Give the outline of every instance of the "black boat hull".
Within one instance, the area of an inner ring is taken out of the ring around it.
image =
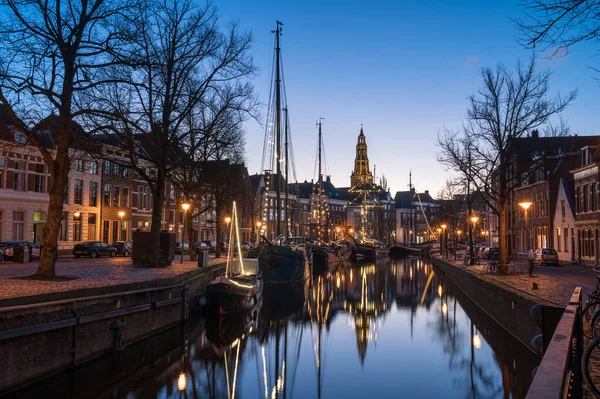
[[[261,278],[253,276],[253,278],[243,277],[234,277],[227,279],[222,278],[210,283],[207,288],[205,297],[207,303],[204,305],[205,313],[209,315],[223,315],[242,312],[250,310],[257,304],[262,293],[263,283]]]
[[[265,283],[291,283],[304,281],[308,278],[309,272],[308,263],[303,252],[293,250],[291,247],[271,245],[264,243],[255,248],[249,253],[249,257],[255,256],[258,260],[259,270]]]

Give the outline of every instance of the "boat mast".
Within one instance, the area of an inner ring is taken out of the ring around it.
[[[281,160],[281,87],[280,64],[280,39],[282,22],[276,21],[277,26],[275,31],[276,49],[276,75],[275,79],[276,93],[276,157],[277,192],[276,199],[277,199],[276,232],[275,236],[279,236],[281,233],[281,166],[280,162]]]
[[[318,208],[318,227],[319,231],[318,238],[318,244],[321,245],[321,241],[323,233],[322,218],[322,200],[321,196],[322,190],[322,163],[321,159],[322,147],[322,120],[325,119],[320,117],[318,120],[317,125],[319,129],[318,138]]]
[[[284,157],[285,163],[285,220],[284,226],[285,230],[285,234],[289,234],[289,230],[288,211],[289,204],[288,191],[289,191],[288,184],[289,180],[288,179],[289,168],[288,165],[289,161],[288,152],[288,111],[287,107],[282,110],[285,112],[285,117],[284,121],[285,125],[285,159]]]

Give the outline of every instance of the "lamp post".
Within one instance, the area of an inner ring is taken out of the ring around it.
[[[183,263],[183,257],[185,245],[186,222],[186,216],[188,208],[189,210],[190,204],[188,203],[182,203],[182,207],[184,211],[183,230],[182,238],[181,251],[180,263]]]
[[[456,261],[457,239],[457,235],[458,237],[458,241],[460,244],[460,236],[462,232],[459,228],[457,231],[456,229],[455,240],[455,251],[454,255]]]
[[[230,233],[229,224],[231,221],[231,217],[227,216],[225,219],[227,227],[227,237],[229,237]],[[226,239],[222,240],[225,241],[225,240]],[[228,244],[229,246],[229,243]]]
[[[476,216],[472,216],[469,220],[473,223],[472,227],[469,223],[469,230],[470,248],[471,264],[472,264],[474,260],[473,259],[475,255],[474,252],[474,244],[473,237],[476,224],[479,218]]]
[[[441,252],[443,256],[442,247],[442,236],[441,234],[442,230],[441,228],[437,228],[437,230],[439,238],[440,254]]]
[[[531,202],[524,201],[517,204],[522,207],[524,211],[525,227],[525,236],[526,234],[525,244],[526,248],[524,249],[528,252],[530,244],[529,241],[528,223],[527,212],[529,208],[532,204],[532,202]]]
[[[261,221],[257,221],[256,224],[257,231],[256,236],[256,243],[258,246],[259,241],[260,227],[261,229],[262,223]]]
[[[442,231],[443,236],[444,248],[445,258],[448,259],[447,241],[446,232],[447,225],[446,224],[442,224],[441,226],[443,233]]]
[[[121,222],[120,223],[120,229],[122,232],[123,228],[123,218],[125,214],[125,212],[123,211],[119,211],[118,214],[120,217]],[[126,236],[125,238],[121,237],[122,242],[123,241],[126,241]],[[120,236],[123,234],[119,233]]]

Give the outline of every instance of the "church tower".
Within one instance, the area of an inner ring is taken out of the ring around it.
[[[358,138],[358,142],[356,146],[356,156],[355,161],[354,170],[351,175],[351,186],[353,187],[365,184],[373,184],[373,176],[370,170],[369,166],[369,162],[367,154],[367,148],[366,139],[364,134],[362,124],[361,129]]]

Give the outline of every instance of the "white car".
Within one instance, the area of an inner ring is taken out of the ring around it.
[[[544,265],[551,264],[558,266],[559,262],[557,251],[552,248],[538,248],[534,254],[534,260],[542,266]]]

